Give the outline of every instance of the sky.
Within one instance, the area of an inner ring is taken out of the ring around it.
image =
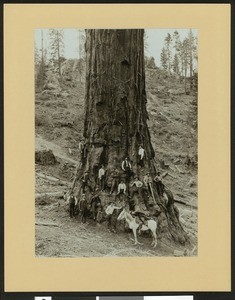
[[[147,44],[146,55],[154,57],[156,65],[160,67],[160,55],[162,48],[164,44],[164,40],[167,34],[168,33],[172,34],[176,30],[178,31],[182,41],[187,35],[189,29],[181,29],[175,28],[173,29],[146,29],[147,39]],[[71,58],[78,58],[78,47],[79,43],[78,30],[76,29],[64,29],[64,40],[65,46],[64,53],[64,57],[68,59]],[[41,29],[37,29],[35,32],[35,43],[36,47],[41,48]],[[45,48],[49,47],[49,42],[48,29],[43,29],[44,43]],[[197,29],[192,29],[194,36],[197,36]]]

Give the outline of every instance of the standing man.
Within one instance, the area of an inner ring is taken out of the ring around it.
[[[128,157],[127,157],[123,160],[122,165],[122,167],[121,165],[123,171],[126,173],[132,173],[132,167]]]
[[[88,187],[91,193],[92,190],[91,183],[90,181],[88,172],[86,171],[82,177],[81,179],[82,183],[81,185],[82,193],[83,195],[85,192],[85,188]]]
[[[126,185],[122,179],[118,186],[118,190],[117,195],[119,199],[120,202],[120,196],[122,195],[126,195],[127,197],[126,190]]]
[[[122,170],[125,172],[126,178],[127,189],[129,189],[129,185],[130,179],[133,175],[132,167],[130,161],[128,157],[127,157],[123,160],[122,165]]]
[[[115,216],[114,215],[114,210],[118,210],[122,208],[123,207],[119,207],[115,206],[113,202],[110,202],[108,206],[105,211],[105,212],[107,216],[108,225],[108,229],[111,231],[116,232],[116,222],[117,220]]]
[[[160,171],[159,173],[158,171],[157,174],[154,179],[154,180],[156,183],[157,191],[159,196],[163,197],[164,190],[165,186],[162,181],[164,177],[168,175],[168,173],[167,172],[161,175]]]
[[[117,168],[115,168],[111,174],[112,180],[110,194],[112,194],[114,190],[118,185],[119,180],[119,176],[120,174]]]
[[[97,215],[98,211],[101,206],[101,200],[99,196],[99,189],[96,189],[96,193],[92,196],[90,204],[91,208],[92,214],[93,219],[95,220],[97,219]]]
[[[100,191],[104,191],[105,177],[105,173],[104,166],[102,165],[98,172],[98,182],[99,188],[102,190]]]
[[[140,145],[139,147],[138,154],[138,162],[141,167],[144,167],[144,158],[145,152],[144,148]]]
[[[147,188],[149,198],[151,195],[152,197],[152,185],[153,181],[151,175],[150,177],[150,172],[147,172],[145,176],[144,177],[144,183],[146,188]]]
[[[75,201],[77,204],[77,198],[75,197],[73,192],[71,192],[67,200],[69,204],[69,208],[70,218],[73,218],[75,215]]]
[[[130,186],[131,188],[130,194],[130,198],[133,198],[134,194],[137,193],[138,193],[140,197],[144,196],[142,195],[142,191],[143,183],[139,180],[140,179],[136,176],[134,180]]]
[[[79,210],[81,213],[81,221],[82,223],[86,223],[86,221],[88,210],[87,206],[88,206],[86,198],[85,199],[85,194],[82,194],[81,199],[79,203]]]

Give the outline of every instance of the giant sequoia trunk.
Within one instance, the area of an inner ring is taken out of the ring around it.
[[[121,167],[122,160],[128,156],[132,162],[133,170],[137,174],[140,172],[137,167],[137,158],[139,145],[143,146],[146,152],[146,168],[154,173],[154,167],[153,163],[154,153],[151,143],[147,122],[148,116],[146,108],[146,98],[145,85],[143,35],[144,30],[86,30],[86,82],[85,113],[84,134],[87,150],[87,156],[82,165],[82,170],[89,172],[91,179],[95,185],[94,179],[97,174],[97,167],[101,164],[105,165],[108,172],[115,167]]]
[[[156,172],[154,164],[154,153],[150,138],[150,135],[147,123],[148,115],[146,108],[145,74],[144,67],[144,30],[86,30],[86,84],[85,107],[84,138],[85,139],[86,155],[82,160],[78,168],[76,176],[73,184],[76,194],[80,193],[80,179],[86,170],[90,177],[92,189],[95,189],[98,169],[101,164],[105,166],[107,182],[108,184],[109,174],[117,166],[121,171],[121,163],[125,157],[129,157],[135,174],[142,180],[148,170],[153,177]],[[138,166],[138,150],[140,144],[145,150],[145,163],[143,167]],[[155,200],[160,204],[161,200],[154,189]],[[168,218],[164,218],[169,221],[170,226],[174,223]],[[178,226],[177,232],[180,231],[180,226]],[[178,239],[176,233],[174,238]],[[182,231],[180,235],[182,238]]]

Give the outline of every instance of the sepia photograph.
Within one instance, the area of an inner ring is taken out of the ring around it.
[[[198,39],[197,30],[189,28],[153,29],[92,29],[38,28],[34,33],[35,117],[35,256],[40,257],[179,257],[198,255]]]

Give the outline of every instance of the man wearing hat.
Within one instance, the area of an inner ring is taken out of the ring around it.
[[[126,196],[127,198],[127,192],[126,194],[127,188],[127,187],[124,181],[125,180],[121,180],[119,184],[118,185],[117,198],[118,196],[119,201],[125,201]]]
[[[81,185],[82,193],[83,195],[85,192],[85,188],[88,187],[91,192],[92,190],[90,183],[91,183],[89,177],[88,171],[86,171],[82,177],[81,179],[82,183]]]
[[[99,196],[99,188],[97,188],[95,193],[91,198],[90,207],[91,205],[92,216],[95,221],[97,216],[98,210],[101,206],[101,200]]]
[[[132,166],[130,161],[128,157],[126,157],[123,161],[121,166],[123,171],[124,171],[126,179],[125,177],[125,179],[127,187],[127,191],[129,194],[129,185],[131,177],[135,174],[134,173],[132,170]]]
[[[120,174],[118,169],[116,167],[111,173],[112,182],[111,183],[111,188],[110,193],[111,195],[114,191],[114,189],[118,187],[119,180]]]
[[[81,199],[79,203],[79,209],[81,216],[81,221],[82,223],[86,223],[86,220],[88,212],[88,206],[85,194],[82,194]]]
[[[128,157],[127,157],[123,160],[122,165],[122,167],[121,165],[123,171],[125,172],[127,179],[128,179],[133,175],[132,166],[130,161]]]
[[[139,205],[139,200],[142,199],[140,200],[144,199],[143,190],[143,182],[139,180],[138,176],[135,176],[134,180],[130,185],[130,203],[129,201],[130,210],[136,210]],[[133,197],[137,192],[139,196],[139,198],[135,197],[133,200]]]
[[[143,182],[139,180],[138,176],[135,176],[135,178],[133,182],[131,183],[130,188],[131,186],[130,197],[133,198],[134,194],[137,193],[138,193],[141,198],[142,196],[142,192]]]
[[[77,198],[75,197],[73,192],[71,192],[67,200],[69,204],[69,208],[70,218],[73,218],[75,215],[75,205],[77,201]]]
[[[161,174],[158,170],[157,174],[154,179],[154,182],[156,182],[156,184],[158,195],[162,197],[164,192],[165,186],[162,181],[164,177],[168,175],[167,171],[165,174],[161,175]]]
[[[147,172],[145,176],[144,177],[144,182],[146,189],[147,187],[148,195],[151,196],[152,196],[152,185],[153,181],[151,175],[150,177],[150,172]]]

